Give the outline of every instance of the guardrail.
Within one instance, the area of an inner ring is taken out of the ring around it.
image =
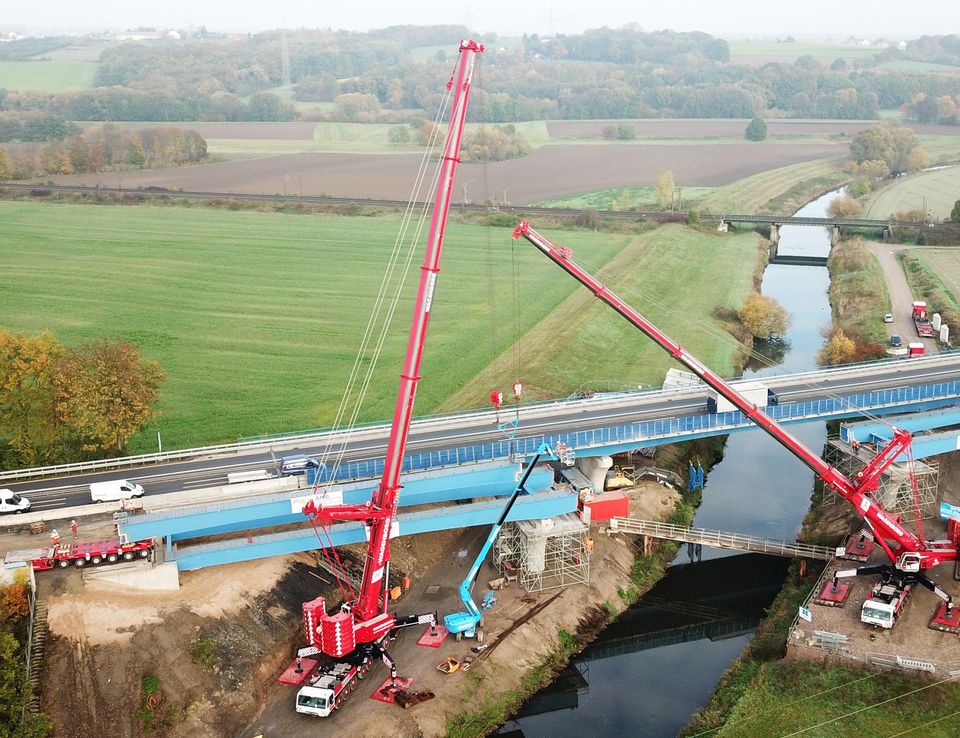
[[[546,434],[429,452],[411,453],[404,458],[403,471],[422,470],[471,462],[510,458],[515,455],[533,453],[540,444],[561,442],[578,449],[637,442],[638,446],[685,434],[729,431],[753,425],[739,410],[722,413],[694,415],[636,422],[631,424],[571,433]],[[383,434],[388,426],[384,424],[369,424],[351,431],[321,431],[279,439],[255,440],[101,460],[0,472],[0,482],[187,460],[208,456],[277,449],[284,445],[316,441],[335,446],[349,438],[362,437],[364,433]],[[849,412],[876,410],[917,401],[960,398],[960,380],[891,388],[840,397],[832,397],[802,402],[790,402],[766,408],[775,420],[786,421]],[[382,475],[383,459],[378,458],[344,463],[333,481],[374,477]],[[414,421],[417,430],[470,420],[494,419],[493,411],[484,410],[467,413],[432,416]],[[607,401],[600,398],[541,402],[524,406],[529,415],[560,406],[602,408]],[[661,394],[665,397],[694,396],[705,388],[695,388],[679,390],[639,390],[634,396]],[[803,378],[850,371],[858,367],[845,366],[823,371],[781,376]],[[771,377],[766,384],[776,386],[776,378]]]

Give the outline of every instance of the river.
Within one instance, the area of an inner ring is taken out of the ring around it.
[[[529,700],[517,717],[502,727],[497,735],[533,738],[542,736],[582,738],[591,735],[627,735],[648,738],[673,738],[707,700],[724,672],[752,638],[759,621],[781,586],[788,561],[705,548],[698,552],[682,547],[667,574],[651,591],[613,623],[570,666],[559,679]],[[794,539],[809,508],[814,476],[810,470],[763,431],[751,430],[729,435],[722,460],[709,472],[693,525],[775,538]],[[745,369],[744,377],[814,369],[824,327],[830,326],[829,279],[826,267],[769,264],[764,273],[761,292],[780,301],[791,315],[784,352],[776,352],[777,366]],[[778,253],[827,256],[830,245],[827,229],[807,226],[783,226]],[[827,433],[822,422],[791,426],[791,431],[808,447],[820,454]],[[798,210],[797,216],[825,217],[828,203],[837,193],[828,193]]]

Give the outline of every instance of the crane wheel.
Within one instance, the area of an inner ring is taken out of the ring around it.
[[[459,642],[463,640],[463,633],[461,632],[457,632],[456,635],[456,641]]]
[[[92,557],[91,558],[90,563],[93,565],[99,565],[102,561],[103,560],[101,556],[97,555],[96,555]]]
[[[115,553],[111,553],[107,555],[106,559],[108,563],[114,563],[119,560],[119,556]]]
[[[132,561],[135,557],[135,553],[131,551],[127,551],[122,554],[123,559],[126,561]]]
[[[71,562],[68,560],[60,560],[57,565],[61,568],[66,568],[70,566]]]
[[[86,564],[87,563],[85,559],[81,558],[80,559],[76,559],[74,563],[77,568],[83,568]]]
[[[148,558],[150,554],[150,550],[146,549],[144,549],[139,552],[140,557],[143,558]]]
[[[476,633],[476,639],[477,643],[482,643],[484,639],[484,631],[479,629],[478,629]]]

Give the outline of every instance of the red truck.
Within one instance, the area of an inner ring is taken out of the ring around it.
[[[922,301],[916,301],[912,303],[912,316],[918,334],[921,338],[934,336],[934,330],[928,316],[926,303]]]
[[[68,543],[54,544],[48,547],[7,552],[4,559],[4,564],[23,563],[31,563],[35,571],[56,568],[66,568],[72,566],[79,568],[89,565],[95,566],[104,563],[111,564],[120,561],[129,561],[148,558],[154,549],[153,541],[148,539],[132,542],[123,542],[119,537],[107,540],[78,543]]]

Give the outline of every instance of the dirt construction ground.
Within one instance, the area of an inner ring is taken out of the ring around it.
[[[133,736],[280,738],[314,735],[388,736],[443,735],[447,721],[457,713],[477,707],[490,690],[507,691],[556,644],[559,629],[575,632],[579,619],[605,601],[622,608],[616,589],[626,585],[634,551],[630,539],[606,536],[595,523],[591,535],[595,541],[590,583],[528,597],[515,583],[499,593],[498,603],[484,618],[489,649],[468,674],[441,675],[434,666],[445,657],[465,658],[474,642],[449,640],[439,649],[417,647],[418,628],[402,634],[391,650],[403,674],[415,677],[414,688],[433,690],[438,697],[407,711],[366,698],[388,674],[381,664],[343,710],[328,719],[311,719],[293,712],[294,688],[274,683],[304,639],[300,631],[300,602],[334,591],[328,573],[315,567],[312,555],[300,555],[224,566],[182,574],[178,592],[142,592],[111,583],[84,580],[76,570],[38,572],[39,590],[49,609],[49,629],[42,705],[54,721],[56,737]],[[481,542],[485,529],[424,535],[392,542],[395,567],[413,576],[413,586],[395,605],[399,613],[460,610],[456,590]],[[651,482],[630,491],[632,516],[663,519],[673,511],[677,494]],[[148,704],[142,692],[144,676],[158,678],[159,696]],[[483,570],[476,591],[482,592],[492,572]],[[546,607],[527,623],[524,617],[544,602]],[[89,526],[80,535],[95,533]]]

